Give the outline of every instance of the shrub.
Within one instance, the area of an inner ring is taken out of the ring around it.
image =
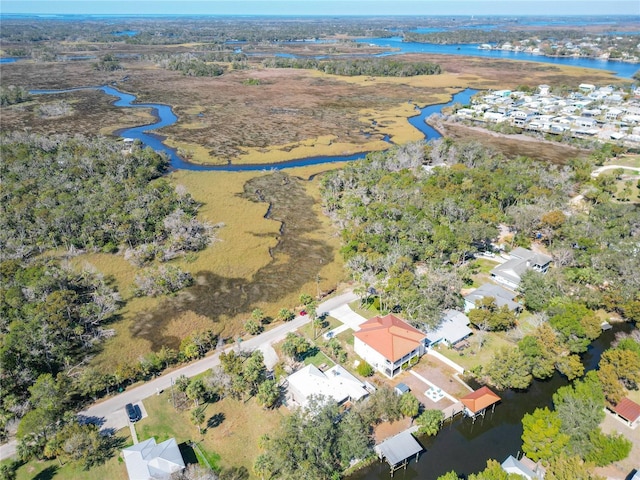
[[[357,366],[357,373],[364,377],[369,377],[373,375],[374,371],[372,367],[367,362],[363,361]]]

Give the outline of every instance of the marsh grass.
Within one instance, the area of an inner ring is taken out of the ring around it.
[[[327,292],[336,288],[343,278],[342,262],[338,257],[339,239],[328,219],[322,215],[319,200],[319,179],[305,180],[331,167],[325,165],[293,170],[291,174],[262,172],[175,172],[168,178],[177,185],[184,185],[197,201],[203,204],[199,212],[200,219],[213,224],[225,224],[217,231],[218,239],[206,249],[186,259],[180,259],[172,262],[194,275],[195,285],[173,296],[154,298],[132,298],[132,286],[137,270],[119,255],[96,253],[80,255],[72,261],[78,268],[89,265],[111,278],[127,302],[115,322],[108,326],[116,330],[116,335],[105,342],[103,349],[94,360],[94,366],[111,370],[120,363],[136,361],[145,354],[165,346],[178,349],[183,338],[196,331],[212,329],[224,337],[232,338],[242,331],[242,326],[254,308],[261,308],[267,316],[275,317],[281,307],[293,308],[298,304],[300,293]]]

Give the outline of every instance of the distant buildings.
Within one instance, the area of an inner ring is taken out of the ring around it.
[[[640,145],[640,89],[631,93],[609,86],[598,87],[592,84],[583,83],[578,86],[577,90],[564,96],[552,95],[548,85],[539,85],[537,93],[519,91],[501,90],[489,92],[473,101],[471,105],[459,109],[453,116],[458,119],[483,123],[501,123],[510,124],[527,132],[576,137],[589,138],[604,142],[614,142],[633,147]]]

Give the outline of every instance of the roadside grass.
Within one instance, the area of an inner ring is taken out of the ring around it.
[[[311,321],[298,329],[298,332],[317,343],[324,345],[325,343],[323,335],[327,332],[342,325],[342,322],[332,317],[328,316],[324,319],[323,327],[315,330]]]
[[[289,411],[284,407],[272,410],[264,410],[253,397],[245,401],[228,398],[207,405],[205,421],[202,430],[202,434],[198,433],[197,427],[190,422],[190,410],[176,411],[171,404],[171,391],[167,390],[160,394],[143,400],[149,416],[136,424],[140,441],[154,436],[158,442],[173,437],[178,444],[196,442],[205,458],[216,468],[224,468],[244,466],[250,473],[259,449],[258,442],[260,437],[277,429],[281,420]],[[197,458],[201,455],[194,449]]]
[[[360,315],[365,318],[369,319],[374,317],[380,314],[380,312],[375,306],[375,302],[371,301],[368,305],[363,306],[360,299],[350,302],[349,306],[354,312]]]
[[[20,466],[17,470],[16,480],[26,480],[35,479],[42,480],[49,479],[72,480],[93,480],[116,479],[123,479],[127,478],[127,472],[125,464],[120,455],[120,450],[114,452],[113,456],[103,464],[95,466],[88,470],[85,470],[82,465],[76,462],[69,462],[61,465],[57,459],[44,461],[34,460]],[[133,445],[128,427],[122,430],[117,433],[117,437],[121,438],[122,448]]]

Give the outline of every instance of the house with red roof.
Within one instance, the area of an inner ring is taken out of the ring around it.
[[[467,416],[474,417],[484,414],[487,408],[493,406],[502,399],[485,385],[479,389],[459,399],[465,408],[465,413]]]
[[[412,365],[425,353],[427,340],[426,334],[415,328],[400,318],[392,314],[377,316],[360,325],[360,330],[354,333],[354,351],[375,369],[387,377],[392,378]]]
[[[640,406],[636,403],[628,398],[623,398],[618,404],[611,408],[611,409],[616,415],[627,423],[631,428],[635,428],[640,422]]]

